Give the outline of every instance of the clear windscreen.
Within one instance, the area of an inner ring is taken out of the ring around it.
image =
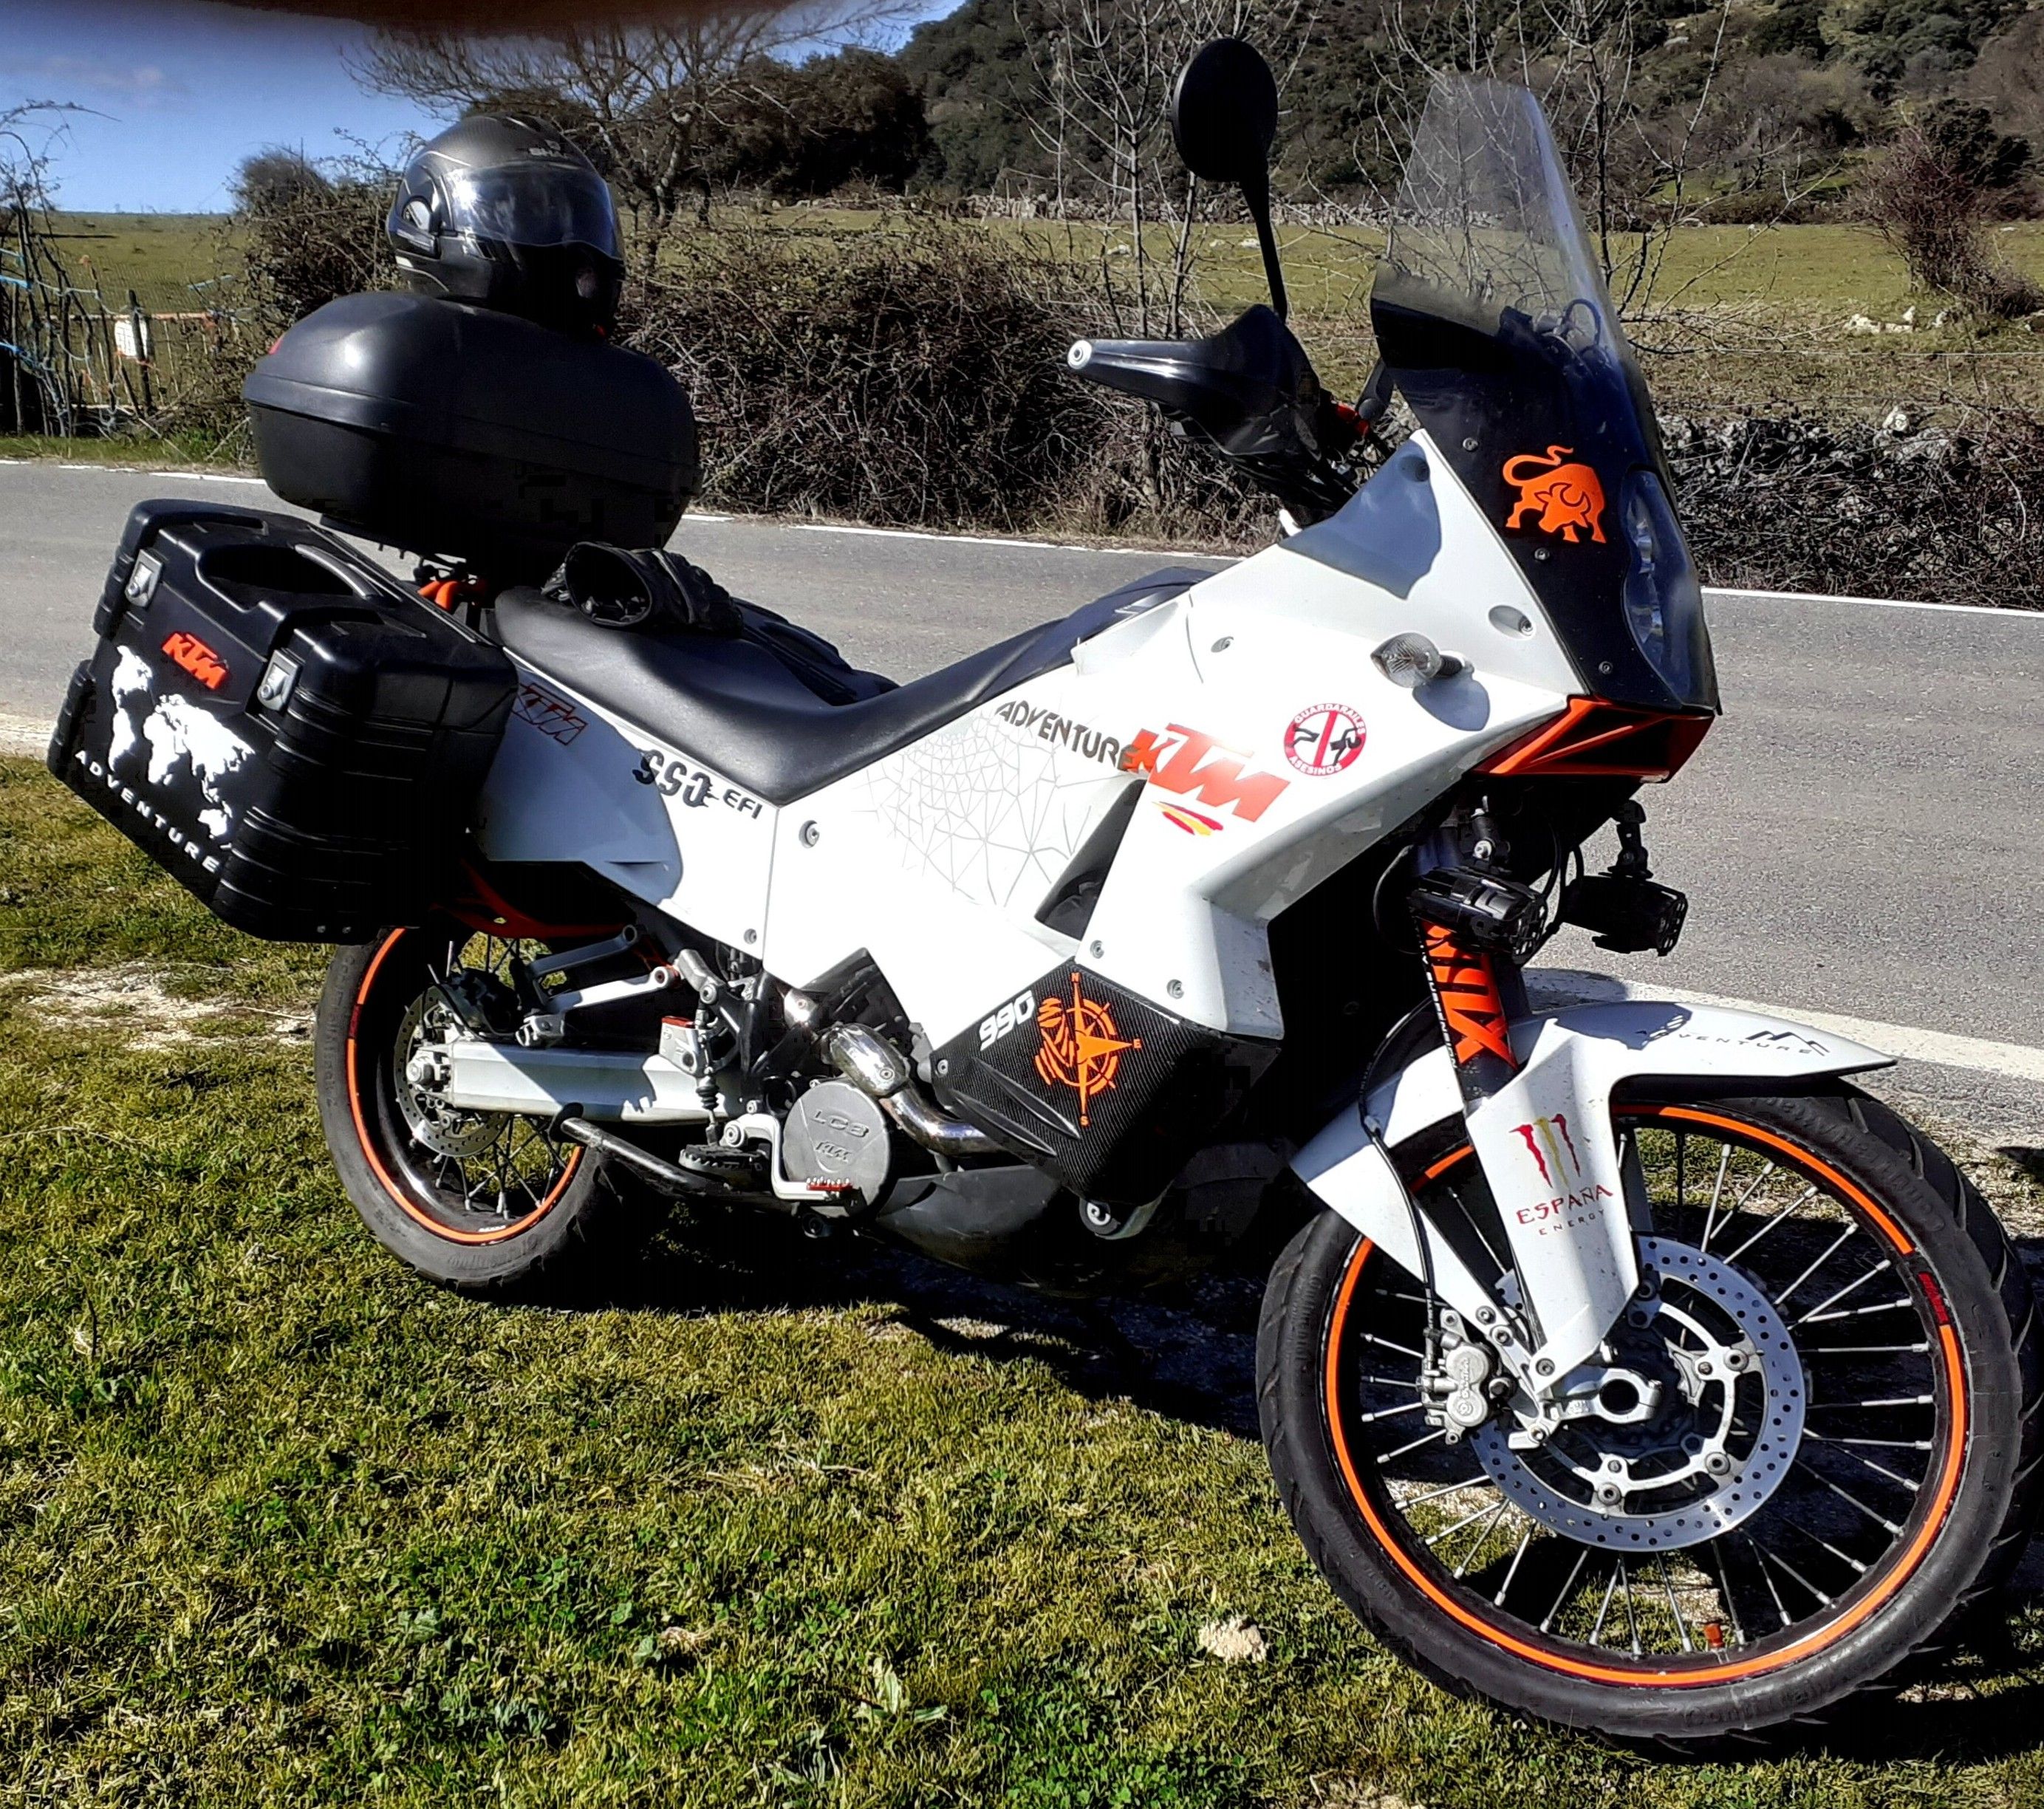
[[[1380,294],[1394,290],[1405,302],[1495,335],[1507,310],[1568,336],[1581,348],[1606,344],[1615,357],[1627,355],[1543,114],[1535,96],[1525,88],[1471,78],[1437,83],[1416,136],[1394,208],[1387,259],[1379,276]]]
[[[1616,700],[1655,706],[1715,708],[1717,698],[1700,591],[1669,498],[1667,474],[1643,381],[1612,305],[1550,129],[1536,98],[1524,88],[1472,77],[1437,81],[1412,142],[1372,302],[1380,348],[1405,399],[1482,506],[1493,514],[1593,689]]]

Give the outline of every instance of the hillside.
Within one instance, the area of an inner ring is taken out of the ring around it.
[[[1650,190],[1679,159],[1700,174],[1710,218],[1731,221],[1808,212],[1838,192],[1838,176],[1904,119],[1941,104],[1981,107],[1997,133],[2044,140],[2044,12],[2011,0],[1778,0],[1696,12],[1691,0],[1582,0],[1569,8],[1327,0],[1301,30],[1281,6],[1251,8],[1249,29],[1287,69],[1281,173],[1295,195],[1351,194],[1380,182],[1394,169],[1397,125],[1425,85],[1420,61],[1467,67],[1477,44],[1500,71],[1530,75],[1566,129],[1585,92],[1601,92],[1618,123],[1608,141],[1635,188]],[[911,185],[968,194],[1012,189],[1050,175],[1051,158],[1031,121],[1048,118],[1044,44],[1055,40],[1068,0],[970,0],[953,13],[919,28],[898,58],[922,91],[931,144]]]

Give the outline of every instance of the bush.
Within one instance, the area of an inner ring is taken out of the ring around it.
[[[1985,321],[2008,320],[2044,305],[2044,293],[1996,257],[1985,230],[1998,194],[2015,182],[2030,160],[2027,141],[1995,133],[1984,110],[1946,103],[1908,125],[1862,182],[1867,216],[1904,259],[1916,284],[1952,295],[1973,316]]]
[[[1155,534],[1238,527],[1253,505],[1205,459],[1177,446],[1138,407],[1117,405],[1069,376],[1064,361],[1070,342],[1096,326],[1101,304],[1084,273],[972,228],[920,222],[846,235],[746,229],[700,232],[681,243],[656,284],[631,298],[624,342],[662,359],[690,390],[705,431],[706,498],[740,510],[849,517],[882,524],[1037,532],[1051,524],[1112,532],[1135,520]]]
[[[336,296],[390,286],[395,268],[383,225],[395,193],[397,171],[360,159],[319,165],[294,152],[271,150],[247,159],[236,175],[234,221],[248,290],[262,331],[272,336]]]
[[[1701,422],[1670,417],[1662,422],[1689,542],[1707,583],[2044,609],[2044,425],[2013,412],[1978,419],[1965,434],[1915,428],[1900,410],[1887,426],[1828,423],[1795,417]]]

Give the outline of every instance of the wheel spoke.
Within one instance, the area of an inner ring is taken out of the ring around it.
[[[1437,1429],[1393,1450],[1379,1456],[1377,1461],[1380,1467],[1414,1450],[1444,1438],[1446,1435],[1445,1428]]]
[[[1498,1592],[1493,1598],[1493,1606],[1503,1606],[1523,1561],[1535,1538],[1535,1528],[1530,1524],[1523,1535],[1508,1568]]]
[[[1781,1599],[1767,1564],[1767,1558],[1763,1549],[1749,1533],[1745,1542],[1754,1553],[1761,1577],[1765,1584],[1785,1630],[1793,1624],[1792,1619]]]
[[[1623,1559],[1614,1559],[1609,1580],[1596,1619],[1588,1636],[1586,1643],[1595,1647],[1600,1644],[1600,1636],[1617,1587]]]
[[[1738,1607],[1736,1597],[1731,1586],[1723,1540],[1711,1542],[1711,1547],[1716,1565],[1721,1604],[1731,1621],[1736,1643],[1742,1646],[1748,1643]]]
[[[1709,1250],[1711,1239],[1716,1226],[1718,1212],[1732,1154],[1732,1146],[1728,1143],[1722,1146],[1721,1157],[1709,1204],[1704,1231],[1698,1247],[1707,1254]]]
[[[1404,1518],[1410,1552],[1430,1554],[1469,1611],[1612,1663],[1699,1667],[1785,1630],[1800,1636],[1835,1620],[1841,1600],[1893,1563],[1911,1503],[1925,1488],[1944,1427],[1927,1310],[1909,1287],[1901,1300],[1880,1298],[1877,1278],[1907,1279],[1858,1198],[1822,1180],[1821,1165],[1796,1153],[1773,1160],[1756,1135],[1703,1134],[1648,1107],[1620,1110],[1616,1139],[1628,1195],[1659,1283],[1652,1308],[1612,1327],[1601,1362],[1658,1383],[1642,1414],[1621,1396],[1585,1403],[1544,1438],[1506,1438],[1531,1422],[1506,1404],[1447,1451],[1448,1427],[1412,1424],[1427,1408],[1420,1319],[1430,1304],[1410,1275],[1377,1255],[1344,1340],[1343,1422],[1362,1442],[1366,1484]],[[1479,1225],[1488,1207],[1480,1175],[1432,1183],[1433,1200],[1455,1196]],[[1821,1327],[1900,1312],[1922,1318],[1827,1334]],[[1682,1546],[1702,1514],[1723,1523],[1707,1547]],[[1651,1434],[1623,1429],[1650,1419]]]
[[[1872,1268],[1827,1298],[1809,1313],[1790,1323],[1790,1330],[1806,1323],[1815,1323],[1831,1308],[1855,1292],[1866,1283],[1892,1267],[1891,1263],[1885,1258]]]
[[[1819,1472],[1806,1459],[1798,1457],[1794,1466],[1812,1477],[1823,1487],[1881,1527],[1892,1535],[1899,1534],[1901,1530],[1900,1524],[1888,1519]]]
[[[1800,1207],[1815,1195],[1818,1189],[1812,1184],[1790,1206],[1778,1210],[1768,1218],[1762,1227],[1724,1259],[1728,1262],[1738,1261],[1781,1224],[1793,1218]]]
[[[1660,1560],[1661,1573],[1668,1606],[1675,1621],[1683,1652],[1689,1653],[1694,1650],[1685,1619],[1677,1602],[1669,1569],[1667,1556],[1664,1553]]]
[[[1565,1579],[1550,1611],[1539,1623],[1539,1630],[1543,1634],[1547,1633],[1566,1604],[1573,1596],[1576,1580],[1588,1560],[1589,1554],[1587,1547],[1579,1548],[1575,1561]]]
[[[1785,1306],[1788,1301],[1823,1266],[1841,1247],[1858,1234],[1856,1227],[1849,1223],[1835,1240],[1788,1285],[1774,1296],[1774,1303],[1777,1308]]]

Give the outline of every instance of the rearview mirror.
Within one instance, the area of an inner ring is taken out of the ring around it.
[[[1170,95],[1170,117],[1173,140],[1186,167],[1201,180],[1239,184],[1254,224],[1274,310],[1281,320],[1289,310],[1270,217],[1269,160],[1276,136],[1279,100],[1275,79],[1266,60],[1252,46],[1239,38],[1224,37],[1208,42],[1192,56],[1176,80]]]
[[[1188,169],[1204,180],[1249,185],[1265,176],[1278,126],[1278,98],[1275,79],[1266,61],[1253,47],[1239,38],[1224,37],[1207,43],[1189,60],[1174,85],[1169,107],[1173,141]]]

